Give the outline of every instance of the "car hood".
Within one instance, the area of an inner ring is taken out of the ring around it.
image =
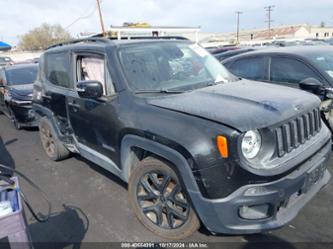
[[[168,95],[163,97],[148,99],[148,103],[154,106],[163,108],[195,116],[227,125],[237,129],[242,132],[253,129],[258,129],[271,126],[289,119],[305,111],[319,107],[320,103],[319,98],[312,94],[299,90],[287,87],[277,86],[272,84],[262,83],[245,80],[212,86],[177,95]]]
[[[10,89],[8,89],[13,97],[15,97],[27,99],[32,99],[33,88],[33,84],[26,84],[24,85],[14,85],[7,87]]]

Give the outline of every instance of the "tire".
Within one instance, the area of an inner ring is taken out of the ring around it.
[[[18,121],[15,115],[15,114],[11,108],[10,107],[8,108],[9,112],[10,119],[16,130],[20,130],[22,128],[20,123]]]
[[[39,123],[39,130],[41,142],[44,150],[49,158],[54,161],[59,161],[65,159],[69,157],[70,153],[68,150],[58,138],[51,123],[50,122],[46,117],[42,117]]]
[[[198,230],[200,226],[200,222],[183,187],[177,175],[170,165],[158,159],[152,157],[148,157],[139,163],[132,172],[129,180],[129,201],[139,221],[148,229],[159,236],[169,239],[176,240],[186,238]]]

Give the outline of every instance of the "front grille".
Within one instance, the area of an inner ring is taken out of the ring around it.
[[[312,111],[294,119],[282,125],[275,130],[277,144],[277,148],[278,156],[281,157],[295,149],[315,135],[320,131],[321,127],[321,120],[320,111],[318,107]]]

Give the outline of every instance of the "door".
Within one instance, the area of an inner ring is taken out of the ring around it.
[[[75,52],[73,56],[75,63],[75,75],[74,86],[76,86],[79,81],[91,80],[98,81],[103,85],[103,97],[97,99],[83,98],[76,94],[76,96],[68,98],[68,110],[70,123],[79,146],[85,150],[101,157],[104,156],[112,160],[116,155],[116,150],[115,146],[116,142],[115,136],[116,136],[114,127],[117,127],[117,114],[114,106],[117,105],[117,96],[115,92],[107,65],[107,61],[103,53],[97,53]]]
[[[323,83],[323,80],[317,72],[316,72],[306,64],[302,61],[295,58],[288,57],[284,56],[272,56],[270,61],[270,81],[279,84],[295,88],[299,88],[299,83],[303,80],[310,78],[314,78]]]
[[[44,101],[48,107],[54,114],[57,120],[60,124],[61,129],[67,126],[67,109],[66,105],[67,97],[68,96],[74,93],[72,81],[72,74],[70,61],[71,57],[68,51],[62,52],[53,52],[45,54],[45,76],[46,80],[45,87],[45,94],[43,97]]]
[[[3,69],[0,69],[0,111],[4,111],[5,104],[4,100],[5,86],[4,88],[5,80],[5,73]]]

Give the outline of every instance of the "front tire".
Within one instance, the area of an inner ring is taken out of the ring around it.
[[[141,161],[131,174],[129,181],[129,200],[134,211],[137,217],[142,224],[151,231],[160,236],[165,238],[174,240],[186,238],[199,229],[200,223],[187,195],[176,173],[167,163],[153,157],[149,157]]]
[[[22,128],[20,123],[18,121],[13,110],[10,108],[8,108],[9,112],[10,119],[16,130],[20,130]]]
[[[54,161],[59,161],[65,159],[69,157],[70,153],[68,150],[58,138],[51,123],[50,122],[46,117],[42,117],[40,121],[39,126],[39,131],[42,144],[44,150],[50,159]]]

